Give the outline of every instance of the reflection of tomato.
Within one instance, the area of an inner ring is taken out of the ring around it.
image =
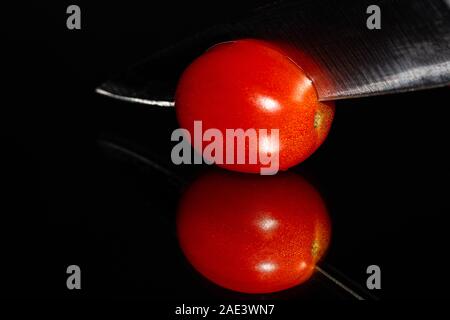
[[[319,102],[312,83],[300,67],[289,58],[283,49],[275,44],[262,41],[248,39],[223,43],[212,47],[190,65],[182,75],[177,88],[175,102],[177,117],[181,127],[188,129],[192,137],[194,136],[194,121],[201,120],[203,131],[212,128],[217,128],[225,138],[227,129],[267,129],[270,136],[270,129],[279,129],[279,143],[269,143],[263,138],[253,145],[247,143],[245,152],[246,156],[251,152],[266,152],[279,157],[279,169],[285,170],[301,162],[311,155],[324,141],[329,131],[334,114],[334,102]],[[255,165],[246,160],[246,164],[228,163],[218,165],[235,171],[259,173],[262,165],[259,160]],[[226,147],[224,146],[224,161],[226,158]]]
[[[266,293],[286,289],[306,281],[312,274],[316,263],[323,255],[329,243],[331,229],[326,208],[321,197],[313,187],[297,174],[285,173],[274,176],[247,176],[239,174],[213,173],[202,177],[191,185],[181,200],[177,220],[177,229],[180,245],[187,258],[196,269],[208,279],[221,286],[237,291],[249,293]]]

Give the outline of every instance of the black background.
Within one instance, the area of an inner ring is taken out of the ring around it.
[[[155,51],[207,26],[239,16],[262,1],[239,3],[180,3],[173,1],[158,3],[148,1],[144,4],[79,3],[82,11],[82,31],[66,30],[66,7],[71,3],[41,4],[3,7],[1,38],[2,92],[0,114],[1,251],[2,294],[11,297],[50,297],[54,298],[133,297],[175,301],[245,299],[260,299],[219,288],[205,280],[190,267],[178,247],[174,227],[174,218],[178,196],[183,188],[149,166],[100,148],[98,140],[111,140],[140,152],[156,162],[170,166],[171,132],[177,126],[173,110],[158,109],[116,101],[95,95],[94,89],[104,80]],[[382,269],[382,290],[374,293],[377,298],[441,298],[447,296],[447,233],[449,160],[448,153],[448,87],[418,92],[343,101],[338,101],[335,121],[327,141],[312,157],[293,170],[303,175],[320,190],[327,202],[333,223],[333,240],[326,261],[353,281],[355,286],[365,286],[366,266],[377,263]],[[327,293],[327,286],[313,281],[304,286],[262,298],[268,299],[327,298],[341,296]],[[75,263],[82,268],[82,291],[69,291],[66,287],[66,267]],[[175,168],[188,181],[205,168]]]

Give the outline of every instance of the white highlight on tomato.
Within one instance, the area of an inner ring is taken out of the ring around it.
[[[257,99],[258,104],[264,109],[268,111],[274,111],[280,108],[280,106],[279,102],[272,98],[267,96],[259,96]]]

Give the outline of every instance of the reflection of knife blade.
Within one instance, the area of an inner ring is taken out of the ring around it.
[[[314,82],[321,100],[330,100],[423,89],[442,86],[450,83],[450,0],[332,0],[328,1],[310,0],[279,2],[256,10],[244,20],[214,27],[161,52],[138,64],[97,88],[98,93],[124,100],[152,105],[173,106],[173,97],[178,77],[188,64],[210,46],[218,42],[241,38],[257,38],[286,43],[290,46],[299,49],[315,62],[301,65]],[[369,30],[365,22],[370,15],[366,13],[367,6],[377,4],[381,10],[381,29]]]

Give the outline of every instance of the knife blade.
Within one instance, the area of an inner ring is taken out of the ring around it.
[[[333,100],[377,95],[432,88],[450,84],[450,0],[332,0],[328,1],[305,0],[301,1],[280,1],[256,9],[244,19],[214,26],[162,51],[157,52],[144,61],[138,63],[99,86],[95,91],[103,95],[127,101],[165,107],[174,107],[174,95],[177,81],[182,72],[194,59],[211,46],[220,42],[244,38],[254,38],[278,42],[294,52],[302,52],[301,56],[293,57],[312,80],[317,90],[319,100]],[[366,22],[369,17],[367,9],[371,4],[380,7],[380,29],[368,29]]]

